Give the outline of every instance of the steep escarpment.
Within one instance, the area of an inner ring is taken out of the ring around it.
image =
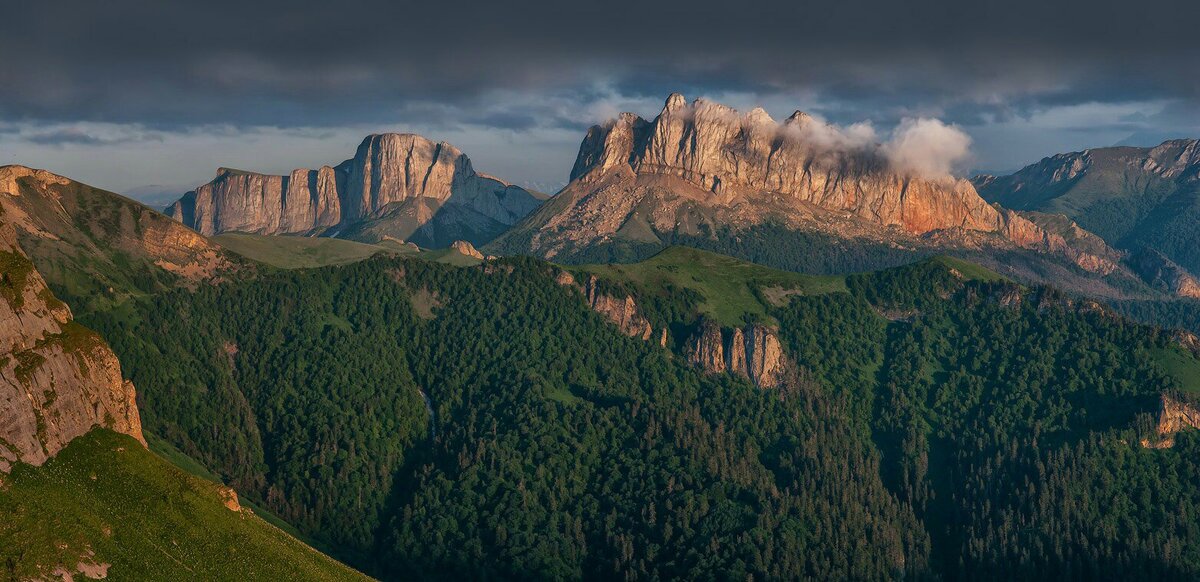
[[[731,372],[750,379],[755,385],[765,388],[779,386],[788,365],[781,344],[775,332],[765,326],[756,324],[726,331],[714,322],[705,321],[687,342],[685,353],[688,361],[711,373]]]
[[[728,107],[701,99],[688,104],[681,95],[673,94],[653,122],[627,113],[605,125],[592,127],[582,142],[568,187],[497,243],[507,251],[531,251],[550,258],[586,247],[620,240],[651,244],[660,243],[665,235],[713,236],[724,228],[743,229],[767,223],[783,224],[788,228],[904,246],[1000,246],[1054,252],[1067,245],[1058,234],[1048,233],[1025,217],[987,203],[967,180],[898,169],[883,147],[868,141],[854,142],[836,129],[799,111],[779,124],[760,108],[743,115]],[[1086,258],[1075,262],[1083,267],[1093,262]]]
[[[1157,439],[1144,438],[1141,444],[1148,448],[1172,448],[1175,443],[1175,435],[1182,430],[1200,428],[1200,412],[1195,406],[1164,393],[1161,398],[1157,422],[1155,429]]]
[[[11,225],[0,222],[0,403],[0,471],[7,472],[16,461],[40,466],[75,438],[98,426],[128,434],[142,441],[140,420],[133,384],[123,379],[118,359],[98,335],[73,321],[70,309],[51,293],[42,277],[17,243],[16,234]]]
[[[170,216],[205,235],[234,232],[336,236],[374,241],[387,237],[411,241],[428,246],[444,247],[457,238],[483,244],[539,206],[542,196],[475,171],[468,157],[447,142],[436,143],[414,134],[379,134],[366,137],[353,157],[333,167],[294,170],[289,176],[277,176],[220,168],[212,181],[185,195],[166,210]]]
[[[560,285],[574,287],[581,291],[588,305],[618,327],[623,334],[649,342],[654,335],[654,328],[639,309],[635,299],[630,295],[619,295],[603,289],[599,278],[595,275],[588,276],[582,284],[578,283],[573,275],[567,271],[560,271],[557,276],[557,281]],[[660,330],[658,340],[661,345],[665,346],[667,341],[666,328]]]
[[[1151,148],[1123,147],[1099,148],[1050,156],[1007,176],[979,176],[973,181],[985,199],[1019,210],[1032,210],[1065,214],[1115,247],[1128,251],[1149,248],[1159,252],[1193,274],[1200,272],[1200,230],[1194,227],[1200,219],[1200,140],[1171,140]]]
[[[81,312],[137,295],[225,279],[248,267],[240,260],[198,234],[148,207],[118,195],[46,171],[20,166],[2,166],[0,170],[0,209],[4,214],[3,221],[13,228],[23,250],[57,293]]]

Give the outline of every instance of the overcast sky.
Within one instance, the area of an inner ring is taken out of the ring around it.
[[[385,0],[302,1],[40,0],[7,2],[0,24],[0,162],[35,166],[141,198],[161,198],[207,181],[219,165],[274,173],[343,161],[368,132],[408,131],[457,144],[480,170],[549,191],[565,182],[585,129],[626,109],[653,118],[671,91],[722,101],[744,110],[760,104],[779,120],[799,108],[841,125],[868,120],[883,133],[906,118],[932,117],[958,126],[973,138],[970,170],[1012,170],[1053,153],[1124,143],[1150,145],[1168,137],[1200,137],[1200,43],[1194,41],[1200,10],[1194,1],[890,1],[776,2],[695,0],[684,3],[637,1],[398,2]]]

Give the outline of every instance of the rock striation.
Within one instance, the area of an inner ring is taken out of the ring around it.
[[[16,233],[11,224],[0,221],[0,472],[7,472],[16,461],[39,466],[76,438],[98,425],[133,436],[144,443],[133,385],[122,377],[120,365],[115,355],[98,335],[73,321],[70,309],[51,293],[42,277],[17,243]]]
[[[757,386],[764,388],[777,387],[781,382],[788,366],[780,341],[774,331],[763,325],[749,325],[743,328],[734,328],[727,332],[714,322],[705,321],[688,341],[684,351],[688,361],[710,373],[730,372],[748,378]]]
[[[286,177],[220,168],[212,181],[188,193],[165,210],[167,214],[202,234],[213,235],[228,232],[338,236],[378,240],[386,236],[443,248],[456,236],[481,245],[538,207],[543,196],[475,171],[468,157],[447,142],[434,142],[415,134],[385,134],[368,135],[351,158],[335,166],[295,170]]]
[[[759,107],[744,115],[727,106],[701,99],[688,103],[681,94],[672,94],[657,117],[650,121],[626,112],[607,124],[592,127],[583,140],[567,188],[498,243],[503,249],[513,245],[550,257],[586,246],[621,239],[654,243],[660,234],[709,235],[723,227],[747,227],[777,221],[793,229],[824,231],[840,236],[912,243],[936,232],[941,238],[938,245],[985,237],[989,243],[1051,252],[1060,241],[1026,218],[984,201],[969,181],[948,176],[928,176],[895,168],[881,145],[856,141],[821,121],[798,111],[780,124]]]

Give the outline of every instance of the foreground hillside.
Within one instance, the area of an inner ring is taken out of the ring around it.
[[[717,570],[738,578],[946,578],[1200,576],[1200,531],[1188,517],[1200,508],[1200,438],[1161,413],[1165,402],[1190,402],[1188,374],[1200,364],[1169,337],[1048,289],[1025,289],[970,264],[941,259],[876,273],[813,281],[719,257],[672,251],[642,266],[563,268],[530,259],[507,259],[464,268],[387,255],[344,266],[266,273],[256,281],[166,294],[136,305],[136,314],[97,314],[88,322],[104,331],[142,392],[144,425],[349,562],[383,578],[535,577],[540,578],[697,577]],[[730,289],[742,306],[721,306]]]
[[[188,475],[153,455],[134,439],[99,428],[76,439],[43,467],[17,465],[10,475],[0,475],[0,572],[7,579],[53,579],[74,574],[75,579],[104,578],[115,580],[366,580],[363,576],[313,550],[239,506],[231,489]]]

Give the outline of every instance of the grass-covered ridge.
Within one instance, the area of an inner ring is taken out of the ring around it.
[[[107,578],[114,580],[275,580],[292,579],[321,580],[362,580],[367,578],[310,548],[249,512],[227,509],[219,485],[187,474],[151,453],[130,437],[98,429],[76,439],[42,468],[19,464],[0,483],[0,570],[6,579],[49,578],[59,566],[74,572],[78,563],[107,566]]]
[[[281,268],[304,268],[343,264],[362,260],[379,253],[412,254],[418,252],[400,245],[377,245],[333,238],[296,236],[272,236],[236,233],[227,233],[212,237],[213,241],[230,251],[262,263]]]
[[[336,238],[281,235],[261,235],[241,233],[227,233],[212,237],[212,240],[224,248],[246,258],[274,267],[286,269],[312,268],[353,263],[381,254],[392,256],[407,256],[462,266],[478,264],[479,260],[459,253],[451,249],[425,250],[390,240],[372,244]]]
[[[746,317],[769,319],[770,308],[785,305],[790,297],[798,295],[814,295],[847,291],[843,276],[807,275],[773,269],[727,256],[688,247],[672,246],[641,262],[629,264],[586,265],[579,267],[581,271],[646,290],[660,290],[668,287],[695,291],[703,298],[699,306],[701,314],[724,325],[741,325]]]

